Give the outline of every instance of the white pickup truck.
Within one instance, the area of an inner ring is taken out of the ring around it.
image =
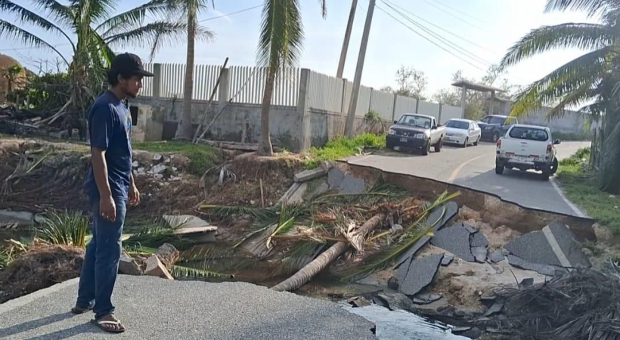
[[[496,174],[503,174],[505,168],[512,169],[516,168],[522,171],[532,170],[542,171],[542,177],[545,181],[556,172],[558,167],[558,162],[554,145],[561,144],[560,140],[553,140],[550,129],[546,127],[516,124],[512,126],[507,132],[505,136],[501,137],[497,142],[496,155]]]

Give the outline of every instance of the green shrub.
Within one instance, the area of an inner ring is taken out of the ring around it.
[[[78,212],[68,213],[70,212],[61,213],[55,212],[51,212],[46,215],[41,232],[41,238],[53,244],[66,245],[72,245],[78,247],[85,247],[85,239],[90,229],[90,225],[89,218],[84,216]]]

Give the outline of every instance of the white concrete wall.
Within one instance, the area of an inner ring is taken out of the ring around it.
[[[413,98],[401,96],[397,96],[395,109],[394,116],[394,120],[399,120],[403,114],[408,113],[415,113],[417,105],[417,99]]]
[[[439,104],[420,101],[418,105],[418,111],[417,113],[421,114],[436,117],[434,118],[439,119],[439,111],[440,107]]]
[[[380,116],[382,120],[390,121],[393,120],[394,108],[394,94],[389,93],[376,90],[373,89],[371,95],[370,110],[377,112]]]
[[[445,124],[448,120],[456,118],[462,118],[461,113],[462,111],[460,107],[458,107],[447,105],[442,105],[441,110],[441,115],[440,124]]]

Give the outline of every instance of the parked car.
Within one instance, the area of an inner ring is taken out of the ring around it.
[[[446,135],[444,139],[444,143],[457,144],[466,147],[471,144],[477,146],[481,138],[481,130],[475,122],[470,120],[462,119],[451,119],[445,124],[446,130]]]
[[[558,169],[558,162],[554,145],[559,145],[561,141],[552,139],[552,134],[549,128],[545,127],[528,125],[513,125],[505,136],[500,138],[497,142],[496,161],[496,174],[503,174],[505,168],[516,168],[522,171],[533,169],[542,172],[542,176],[544,180],[548,180]]]
[[[423,155],[428,155],[432,146],[436,152],[440,152],[441,150],[446,131],[445,127],[438,125],[436,119],[431,116],[416,114],[404,114],[389,130],[386,139],[386,144],[387,148],[392,149],[396,147],[400,147],[411,148],[421,150]]]
[[[498,115],[489,115],[484,118],[477,123],[481,129],[482,136],[482,140],[489,140],[496,143],[499,138],[504,136],[510,127],[514,125],[519,123],[517,119],[513,117],[504,116]]]

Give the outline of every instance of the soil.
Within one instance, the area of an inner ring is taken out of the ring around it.
[[[0,303],[30,293],[79,276],[83,261],[84,249],[70,246],[50,245],[36,245],[31,247],[28,251],[10,264],[4,271],[0,272],[0,286],[2,289],[0,292]]]

